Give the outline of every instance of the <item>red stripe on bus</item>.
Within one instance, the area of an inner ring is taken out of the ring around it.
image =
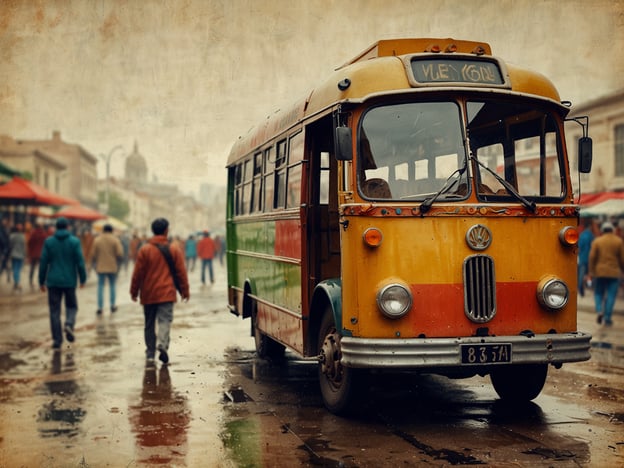
[[[277,220],[275,228],[275,248],[274,252],[276,256],[285,257],[300,260],[301,258],[301,225],[299,219],[288,219],[286,220]]]
[[[408,316],[412,327],[412,333],[430,336],[473,336],[478,328],[487,327],[491,335],[516,334],[525,330],[530,330],[536,333],[546,333],[555,328],[559,332],[576,330],[576,312],[564,310],[556,312],[544,310],[539,304],[536,297],[537,282],[496,282],[496,314],[493,319],[485,323],[473,323],[464,313],[464,293],[463,284],[426,284],[412,285],[414,299],[412,310]]]

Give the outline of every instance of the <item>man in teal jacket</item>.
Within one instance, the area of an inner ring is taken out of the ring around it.
[[[79,239],[68,231],[68,223],[66,219],[61,217],[56,220],[56,230],[53,236],[48,237],[44,243],[41,256],[39,270],[39,283],[41,292],[48,292],[48,300],[50,315],[50,320],[53,343],[53,349],[59,350],[63,341],[61,322],[61,303],[64,296],[66,313],[64,330],[66,338],[70,343],[74,341],[74,329],[78,306],[76,294],[78,278],[82,289],[86,281],[86,274],[85,263]]]

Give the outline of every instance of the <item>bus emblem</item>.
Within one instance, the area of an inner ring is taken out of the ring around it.
[[[479,224],[473,226],[467,231],[466,236],[466,241],[470,247],[474,250],[481,251],[486,249],[490,246],[492,239],[492,235],[490,231],[486,226]]]

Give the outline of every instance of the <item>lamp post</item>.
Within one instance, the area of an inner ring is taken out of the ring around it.
[[[107,155],[100,154],[100,158],[105,162],[106,166],[106,186],[105,197],[106,213],[108,216],[110,207],[109,203],[110,191],[109,184],[110,186],[110,163],[112,156],[117,149],[123,149],[122,145],[117,145],[111,149]]]

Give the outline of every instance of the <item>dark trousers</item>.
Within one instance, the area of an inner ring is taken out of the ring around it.
[[[73,331],[74,327],[78,308],[76,292],[76,288],[70,288],[48,287],[48,299],[51,330],[53,342],[53,346],[57,348],[61,346],[63,339],[61,317],[61,308],[63,297],[65,298],[65,325],[70,327]]]

